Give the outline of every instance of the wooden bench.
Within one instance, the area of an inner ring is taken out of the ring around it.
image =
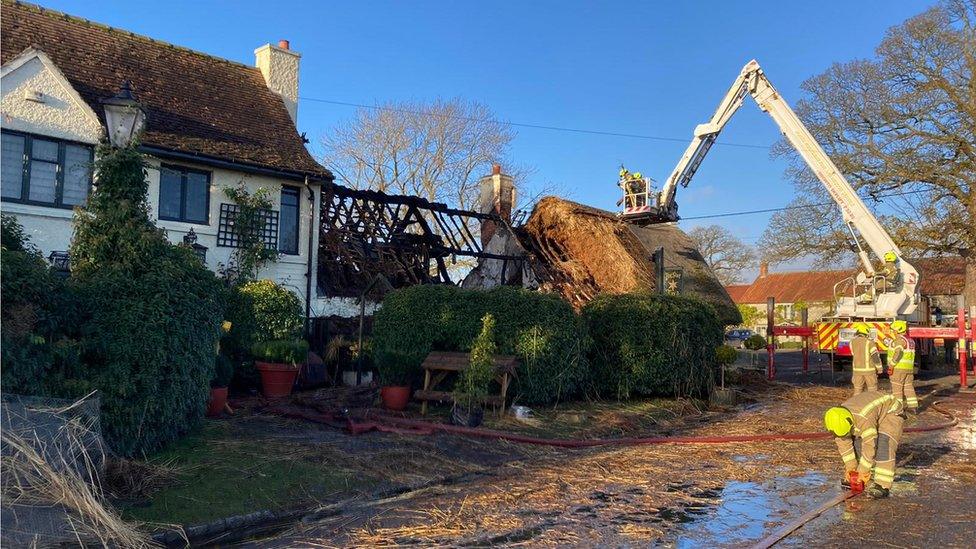
[[[424,388],[414,392],[414,398],[422,401],[422,414],[426,416],[428,401],[444,402],[454,400],[452,391],[437,390],[439,386],[449,374],[463,372],[470,364],[470,353],[456,352],[431,352],[422,363],[422,367],[425,371]],[[486,396],[481,400],[487,404],[491,404],[500,414],[505,408],[507,390],[516,370],[518,362],[516,356],[494,355],[493,360],[496,369],[495,377],[500,386],[500,394]]]

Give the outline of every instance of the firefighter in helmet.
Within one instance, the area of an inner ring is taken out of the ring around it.
[[[852,366],[852,382],[855,396],[866,390],[871,391],[878,391],[878,375],[882,370],[882,364],[876,343],[870,336],[870,332],[867,324],[860,322],[854,325],[855,335],[849,343],[853,361]]]

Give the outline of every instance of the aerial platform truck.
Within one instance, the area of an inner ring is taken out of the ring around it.
[[[921,334],[918,328],[928,325],[929,314],[919,295],[919,274],[857,194],[809,131],[769,81],[756,60],[746,64],[727,92],[710,120],[697,126],[692,140],[659,192],[653,192],[650,179],[617,183],[624,191],[622,218],[638,224],[677,222],[679,218],[675,198],[678,185],[686,188],[722,130],[750,94],[761,110],[771,116],[787,139],[802,157],[839,207],[860,261],[860,270],[856,276],[840,280],[834,286],[834,305],[832,314],[809,327],[785,334],[811,337],[821,352],[850,357],[849,343],[853,336],[855,323],[867,323],[882,353],[887,352],[887,343],[896,337],[890,325],[895,320],[905,320]],[[919,356],[926,351],[927,345],[918,344]],[[876,268],[872,255],[885,268]]]

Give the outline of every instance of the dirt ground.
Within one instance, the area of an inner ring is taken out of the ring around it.
[[[435,444],[469,444],[473,452],[508,449],[511,459],[497,459],[469,481],[430,486],[384,499],[358,501],[324,519],[307,521],[273,537],[243,544],[256,547],[523,546],[594,546],[731,547],[748,546],[840,493],[841,464],[831,440],[784,442],[611,447],[571,450],[478,442],[441,435]],[[913,547],[934,543],[941,547],[970,547],[976,510],[976,401],[949,389],[952,377],[922,382],[923,412],[908,426],[941,424],[947,420],[931,406],[935,403],[959,417],[959,425],[948,430],[921,434],[906,434],[899,449],[899,471],[889,500],[874,502],[859,496],[824,513],[781,543],[790,546],[872,546]],[[669,426],[668,435],[712,435],[819,431],[822,409],[845,399],[850,389],[817,383],[813,374],[800,374],[797,383],[764,386],[761,392],[748,392],[745,404],[684,428]]]

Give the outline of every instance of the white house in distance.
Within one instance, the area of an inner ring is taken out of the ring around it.
[[[237,240],[226,227],[236,205],[224,195],[224,188],[244,183],[250,191],[269,189],[274,205],[262,237],[281,252],[280,260],[265,267],[259,276],[272,279],[294,291],[306,303],[308,316],[356,316],[355,300],[318,298],[315,290],[321,186],[331,184],[334,176],[312,158],[296,128],[300,54],[291,50],[287,41],[255,49],[255,66],[247,66],[29,4],[2,1],[2,192],[2,212],[15,215],[47,258],[69,250],[74,207],[84,204],[93,182],[90,167],[95,146],[105,135],[102,101],[116,95],[126,80],[148,116],[140,147],[150,157],[149,198],[152,216],[175,244],[192,232],[209,268],[215,269],[230,258]]]

